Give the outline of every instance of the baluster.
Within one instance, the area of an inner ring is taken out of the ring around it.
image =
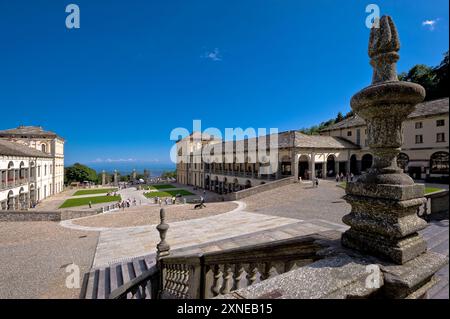
[[[188,266],[184,265],[184,274],[182,283],[183,287],[182,293],[186,299],[188,297],[189,287],[190,270]]]
[[[234,283],[234,274],[232,269],[232,265],[228,265],[230,264],[226,265],[225,264],[224,270],[225,268],[225,273],[222,291],[221,289],[222,294],[226,294],[231,292],[230,291],[233,289]]]
[[[249,268],[249,272],[247,276],[248,284],[247,286],[249,286],[255,283],[257,283],[261,281],[261,275],[257,264],[251,264]]]
[[[244,265],[240,264],[239,264],[235,266],[237,267],[236,268],[235,287],[233,288],[238,289],[247,287],[247,280],[246,280],[248,273],[247,273]]]
[[[223,270],[223,265],[216,265],[214,269],[214,284],[212,290],[214,296],[218,296],[220,293],[221,288],[223,283],[223,273],[222,268]]]

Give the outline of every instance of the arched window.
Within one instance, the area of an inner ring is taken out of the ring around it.
[[[41,146],[41,151],[45,153],[46,151],[46,146],[47,145],[43,144]]]
[[[430,161],[430,172],[436,174],[449,174],[449,153],[445,152],[436,152],[431,156]]]

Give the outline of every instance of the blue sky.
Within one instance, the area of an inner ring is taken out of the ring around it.
[[[349,101],[353,94],[370,83],[371,73],[367,52],[369,30],[365,27],[366,5],[376,3],[384,14],[392,15],[397,25],[402,43],[399,71],[404,71],[419,63],[437,66],[448,47],[448,0],[402,1],[319,0],[315,1],[285,0],[129,0],[125,1],[77,0],[18,1],[0,0],[0,106],[5,116],[0,117],[0,129],[26,125],[40,125],[59,134],[66,139],[66,163],[79,162],[132,160],[165,163],[169,161],[170,133],[174,127],[192,128],[192,120],[201,119],[203,128],[248,127],[275,127],[281,131],[306,127],[334,117],[338,111],[350,111]],[[70,2],[79,5],[81,13],[81,28],[69,30],[65,27],[66,7]]]

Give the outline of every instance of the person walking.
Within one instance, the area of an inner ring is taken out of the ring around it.
[[[339,181],[339,174],[336,174],[336,178],[334,179],[336,179],[336,183],[340,182]]]

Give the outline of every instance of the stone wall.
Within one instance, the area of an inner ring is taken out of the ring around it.
[[[288,177],[282,179],[269,182],[265,184],[260,185],[256,186],[243,190],[225,195],[224,196],[226,200],[237,200],[253,195],[280,187],[294,183],[294,178],[292,177]]]
[[[425,195],[426,198],[431,201],[430,206],[430,210],[431,210],[429,218],[432,219],[438,219],[449,218],[449,190],[444,190],[442,191],[441,191]]]
[[[11,211],[13,210],[0,211],[0,222],[4,221],[11,222],[18,221],[16,222],[31,221],[50,221],[59,222],[59,221],[77,218],[89,216],[98,214],[103,213],[103,209],[95,209],[97,210],[83,211],[74,211],[70,210],[54,211]]]

